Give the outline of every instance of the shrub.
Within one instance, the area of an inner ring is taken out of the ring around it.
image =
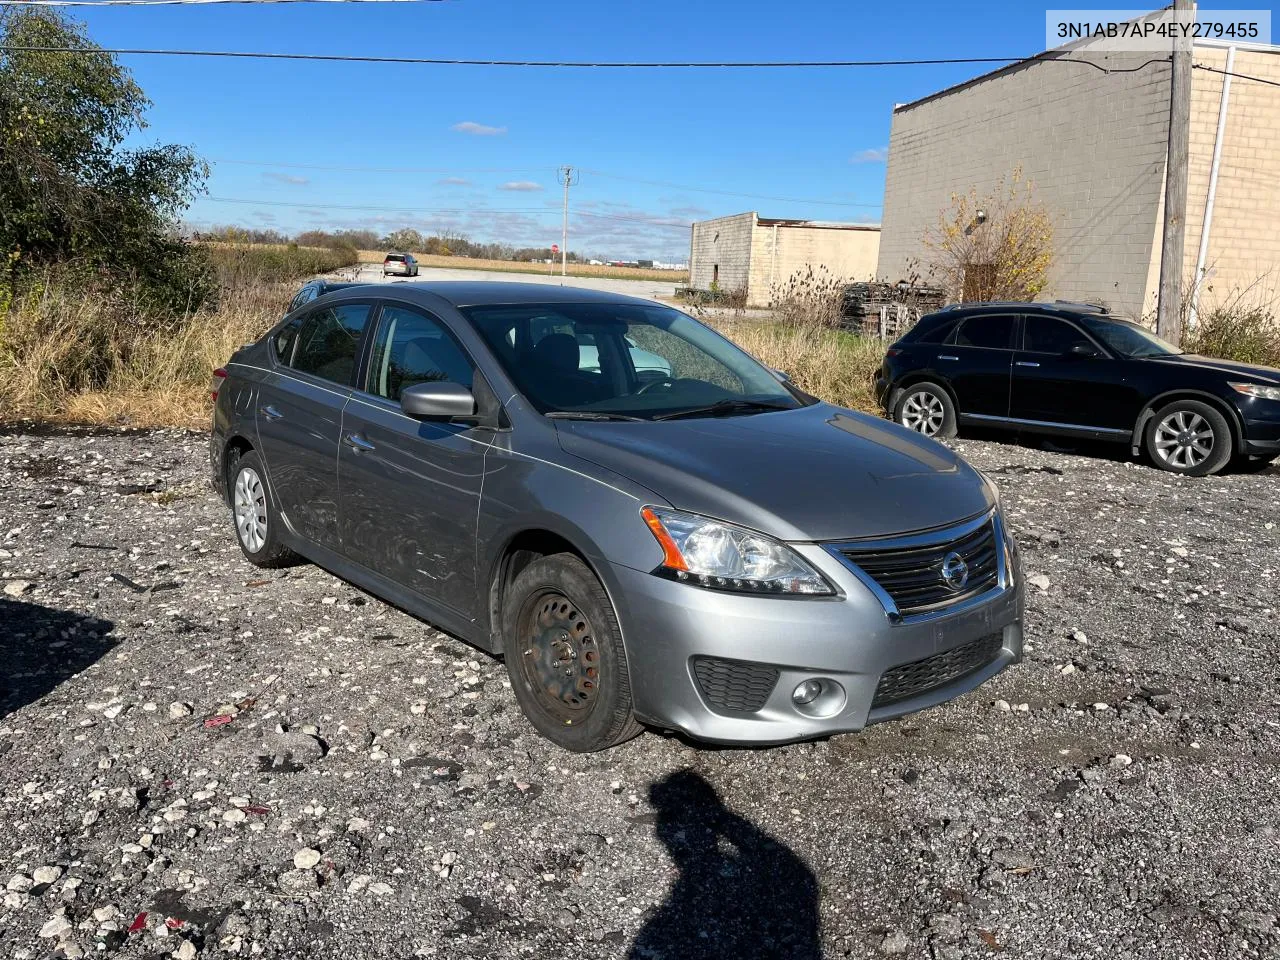
[[[1240,362],[1280,367],[1280,324],[1272,310],[1262,305],[1246,306],[1238,304],[1227,304],[1198,315],[1196,326],[1184,335],[1181,346],[1186,351]]]
[[[846,282],[832,274],[824,267],[810,264],[771,290],[771,308],[777,321],[783,325],[829,329],[841,326]]]

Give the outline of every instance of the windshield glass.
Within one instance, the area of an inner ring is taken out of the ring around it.
[[[659,305],[576,303],[478,306],[462,309],[520,390],[540,412],[630,416],[648,419],[722,404],[706,416],[753,413],[771,407],[793,408],[803,405],[770,371],[731,343],[682,313]]]
[[[1163,340],[1154,333],[1139,325],[1131,322],[1112,319],[1088,318],[1083,321],[1090,331],[1105,343],[1109,348],[1122,355],[1130,357],[1142,357],[1180,355],[1182,351]]]

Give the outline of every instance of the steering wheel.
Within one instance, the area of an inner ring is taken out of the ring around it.
[[[674,385],[676,381],[671,377],[664,377],[660,379],[652,381],[636,391],[636,395],[642,395],[652,390],[662,387],[670,387]]]

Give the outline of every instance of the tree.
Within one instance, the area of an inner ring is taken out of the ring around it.
[[[402,228],[384,238],[384,245],[393,249],[407,252],[422,251],[426,245],[423,237],[419,232],[411,228]]]
[[[70,261],[117,281],[133,284],[146,304],[170,310],[198,306],[213,290],[212,270],[200,251],[178,239],[177,217],[203,185],[209,169],[189,148],[176,145],[124,148],[125,139],[146,127],[144,113],[150,103],[127,71],[94,45],[80,25],[48,9],[10,10],[0,17],[0,98],[0,283],[12,283],[33,268]],[[95,52],[77,54],[21,50],[16,47],[87,48]]]
[[[968,301],[1033,301],[1047,287],[1047,277],[1054,258],[1052,219],[1043,205],[1035,200],[1033,183],[1023,179],[1020,169],[1015,168],[1007,182],[1001,179],[990,193],[980,197],[975,187],[966,194],[952,194],[951,206],[941,213],[937,227],[926,231],[923,244],[930,253],[926,258],[927,273],[952,299]]]

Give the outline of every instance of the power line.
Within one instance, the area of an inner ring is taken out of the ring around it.
[[[507,168],[464,168],[380,167],[314,164],[287,162],[212,158],[208,161],[213,164],[227,164],[251,166],[262,166],[340,172],[359,172],[405,174],[437,174],[526,173],[536,168],[531,167]]]
[[[0,46],[6,52],[179,56],[335,62],[350,62],[427,65],[568,68],[812,68],[867,67],[995,63],[1013,63],[1029,58],[1019,57],[984,57],[886,60],[808,61],[555,61],[403,57],[386,56],[191,50],[172,49],[24,46]],[[1057,62],[1078,62],[1098,66],[1088,61],[1051,58]],[[0,0],[11,4],[14,0]]]
[[[1280,87],[1280,82],[1273,80],[1260,77],[1217,68],[1204,64],[1194,64],[1193,68],[1204,70],[1222,75],[1269,85]]]
[[[666,188],[744,198],[794,203],[871,208],[880,208],[879,204],[761,195],[698,187],[665,181],[644,179],[606,173],[598,170],[583,168],[583,172],[604,178]]]
[[[266,4],[323,2],[328,3],[363,3],[384,2],[407,3],[429,2],[438,3],[447,0],[0,0],[0,6],[45,7],[96,7],[119,6],[161,6],[184,5],[235,4]]]
[[[547,207],[521,208],[495,208],[481,207],[432,209],[372,204],[309,203],[300,201],[262,200],[213,196],[205,196],[205,200],[218,203],[242,205],[287,207],[308,210],[370,211],[419,216],[526,213],[553,215],[555,209]],[[691,223],[687,221],[661,220],[576,210],[574,215],[674,229],[687,230]]]

